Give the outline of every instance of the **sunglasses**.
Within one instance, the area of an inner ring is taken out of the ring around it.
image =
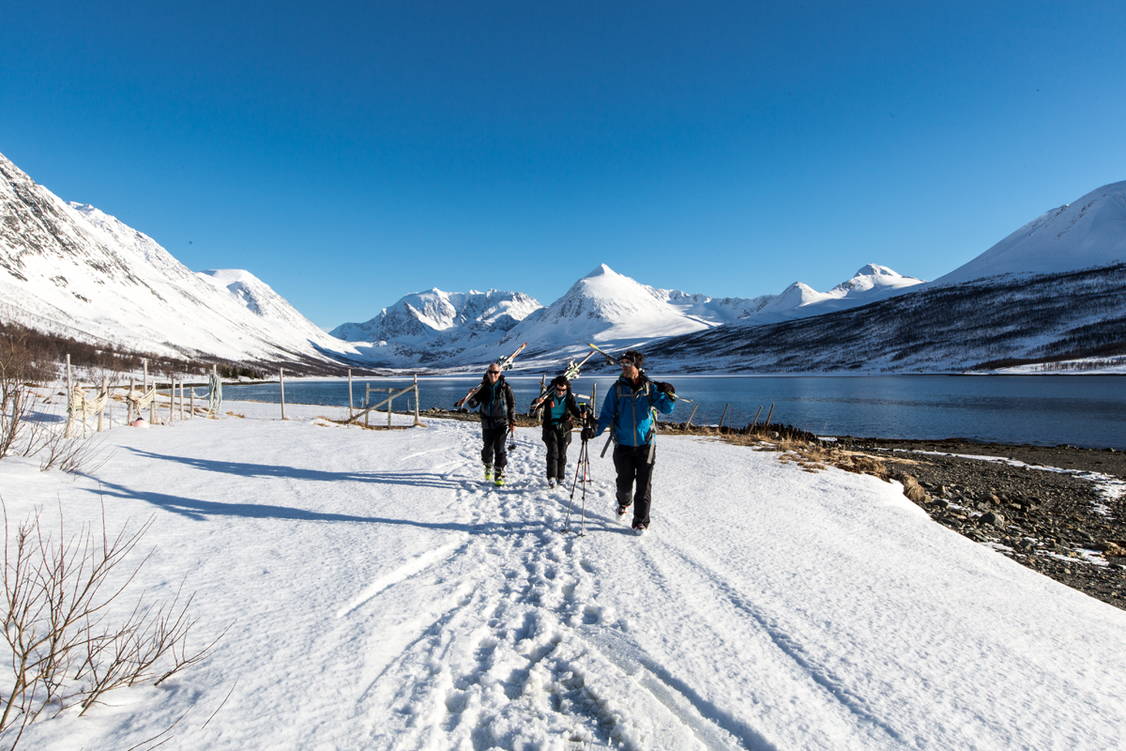
[[[499,375],[501,371],[497,370],[490,370],[486,372],[490,375]]]

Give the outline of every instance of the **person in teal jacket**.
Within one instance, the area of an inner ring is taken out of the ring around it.
[[[553,378],[550,390],[543,398],[532,402],[532,409],[542,409],[542,438],[546,447],[546,472],[549,486],[562,485],[564,481],[567,449],[571,441],[571,432],[576,420],[581,422],[585,417],[585,405],[580,407],[572,391],[570,382],[563,374]]]
[[[615,444],[613,459],[617,476],[617,513],[621,517],[632,504],[634,509],[632,527],[639,532],[649,528],[650,518],[652,469],[655,461],[655,449],[656,411],[666,415],[672,412],[675,400],[675,389],[671,384],[651,381],[642,369],[645,355],[634,350],[627,350],[619,359],[622,369],[621,377],[609,390],[604,400],[596,428],[587,429],[585,438],[595,438],[610,427]]]

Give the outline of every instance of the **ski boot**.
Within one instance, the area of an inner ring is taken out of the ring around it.
[[[484,477],[485,481],[493,480],[494,474],[493,466],[486,464],[484,467]]]
[[[505,486],[505,475],[503,470],[497,470],[494,476],[494,482],[497,487]]]

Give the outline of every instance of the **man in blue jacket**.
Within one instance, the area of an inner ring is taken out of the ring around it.
[[[651,499],[651,479],[655,456],[654,436],[656,412],[668,414],[674,409],[675,390],[672,384],[650,381],[642,369],[644,354],[628,349],[619,359],[622,369],[621,377],[609,390],[604,400],[596,429],[587,429],[587,439],[597,437],[610,427],[615,445],[613,456],[617,477],[617,513],[621,517],[632,503],[634,509],[632,528],[640,532],[648,528]]]

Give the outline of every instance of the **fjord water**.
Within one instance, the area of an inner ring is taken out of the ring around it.
[[[786,423],[822,435],[844,435],[891,438],[935,438],[958,437],[982,441],[1126,449],[1126,376],[808,376],[767,377],[677,376],[657,374],[652,378],[674,382],[679,394],[694,401],[678,403],[672,415],[661,419],[683,422],[696,407],[693,424],[717,424],[727,406],[725,425],[743,426],[751,422],[761,406],[760,423],[773,403],[772,423]],[[286,400],[295,403],[348,405],[347,381],[293,381],[286,384]],[[462,377],[420,378],[421,408],[450,408],[479,378]],[[278,401],[279,390],[277,384],[224,385],[224,395],[231,399]],[[516,396],[518,411],[525,411],[539,389],[539,377],[507,376]],[[361,406],[366,384],[383,389],[410,385],[409,378],[366,378],[353,381],[354,404]],[[575,392],[588,396],[596,383],[599,403],[615,379],[611,377],[584,377],[575,382]],[[407,400],[397,400],[395,410],[407,410]],[[372,393],[373,402],[382,399],[386,394]]]

